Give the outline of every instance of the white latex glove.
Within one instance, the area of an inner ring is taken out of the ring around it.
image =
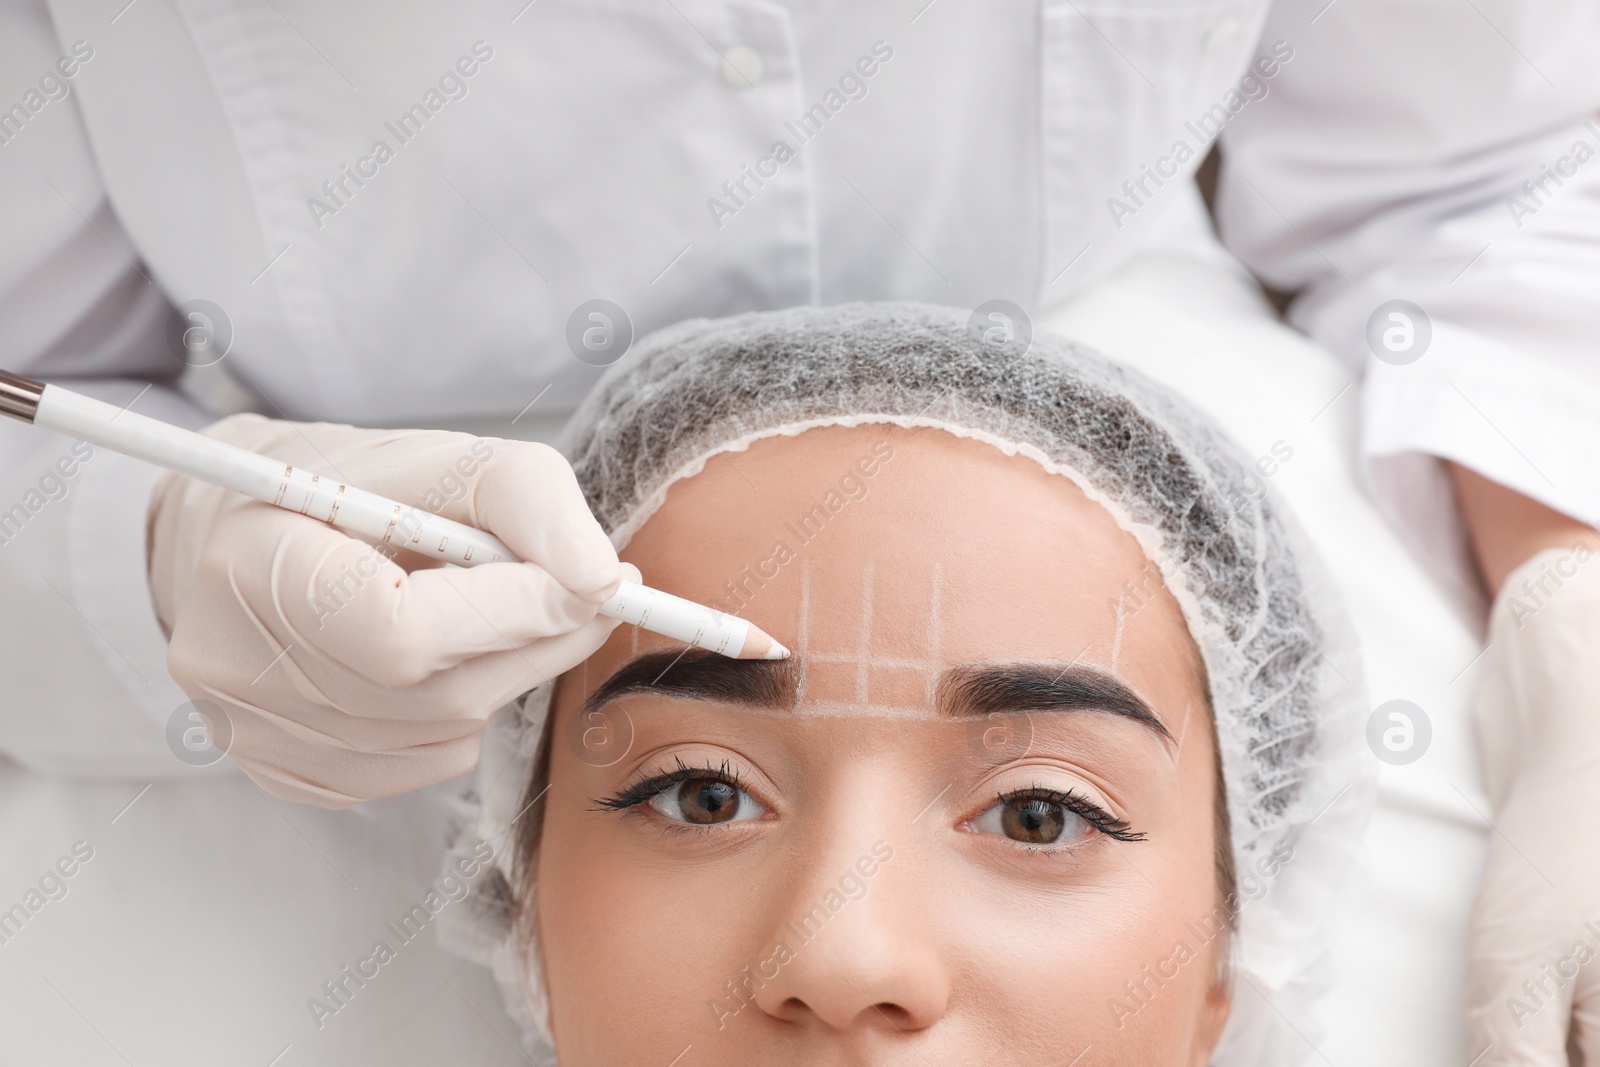
[[[565,459],[548,446],[441,431],[371,430],[329,423],[294,423],[245,414],[223,419],[205,434],[491,532],[525,560],[455,569],[400,552],[391,560],[370,544],[316,520],[175,474],[160,479],[151,494],[150,582],[157,615],[170,636],[169,671],[203,713],[205,700],[222,708],[227,724],[207,723],[218,747],[231,726],[228,754],[264,789],[277,796],[332,808],[402,792],[464,773],[477,763],[481,732],[496,708],[586,659],[618,623],[595,612],[633,567],[624,567],[592,514]]]
[[[1511,574],[1493,608],[1482,685],[1475,695],[1474,714],[1495,823],[1469,936],[1468,1013],[1475,1067],[1566,1067],[1569,1028],[1589,1067],[1600,1065],[1600,553],[1568,549],[1543,552]]]

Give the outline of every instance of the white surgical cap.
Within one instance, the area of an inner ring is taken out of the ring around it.
[[[996,344],[968,325],[965,312],[914,304],[855,304],[686,321],[651,335],[603,378],[567,429],[566,451],[598,519],[620,549],[662,503],[671,485],[700,471],[711,457],[816,427],[873,424],[936,428],[1029,458],[1076,483],[1133,534],[1167,579],[1207,668],[1241,904],[1233,947],[1233,1011],[1212,1063],[1232,1067],[1284,1067],[1310,1055],[1309,1001],[1326,983],[1323,966],[1335,896],[1370,808],[1373,776],[1363,739],[1367,709],[1356,645],[1333,588],[1293,523],[1233,444],[1202,414],[1142,376],[1074,343],[1050,335]],[[512,820],[519,815],[549,703],[547,686],[501,712],[487,733],[475,787],[462,799],[460,848],[482,838],[497,845],[497,868],[445,932],[447,944],[495,968],[513,1016],[526,1027],[528,1053],[553,1064],[537,959],[519,959],[511,930]]]

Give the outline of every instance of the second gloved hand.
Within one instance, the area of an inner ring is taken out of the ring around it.
[[[1588,1065],[1600,1064],[1600,554],[1581,548],[1543,551],[1509,575],[1492,612],[1490,638],[1474,709],[1495,825],[1469,935],[1468,1020],[1477,1067],[1566,1067],[1569,1028]]]
[[[213,735],[231,734],[227,752],[262,788],[279,797],[334,807],[395,794],[455,776],[476,764],[481,731],[496,708],[588,658],[618,623],[595,612],[632,568],[625,568],[590,512],[567,462],[548,446],[441,431],[379,430],[236,415],[207,428],[208,435],[493,533],[523,559],[468,568],[439,567],[405,552],[383,551],[326,524],[172,473],[157,482],[150,506],[150,583],[158,616],[170,636],[169,671],[192,700],[216,705],[228,721],[213,725]]]

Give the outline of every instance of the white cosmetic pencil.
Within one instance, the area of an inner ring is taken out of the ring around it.
[[[464,566],[519,559],[501,540],[486,532],[161,421],[139,415],[61,387],[0,370],[0,413],[251,497],[264,502],[421,555]],[[616,593],[598,608],[601,614],[730,658],[776,660],[789,658],[790,651],[750,621],[625,579]]]

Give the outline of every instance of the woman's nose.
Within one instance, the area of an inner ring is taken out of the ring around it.
[[[949,968],[937,945],[938,924],[927,920],[928,882],[896,868],[892,850],[888,861],[814,866],[818,876],[798,879],[777,913],[773,940],[789,949],[786,961],[780,952],[778,974],[754,992],[755,1003],[768,1015],[787,1022],[844,1031],[867,1028],[910,1033],[931,1026],[944,1015],[950,996]],[[873,875],[863,876],[862,871],[875,868]],[[879,856],[887,849],[879,842]]]

